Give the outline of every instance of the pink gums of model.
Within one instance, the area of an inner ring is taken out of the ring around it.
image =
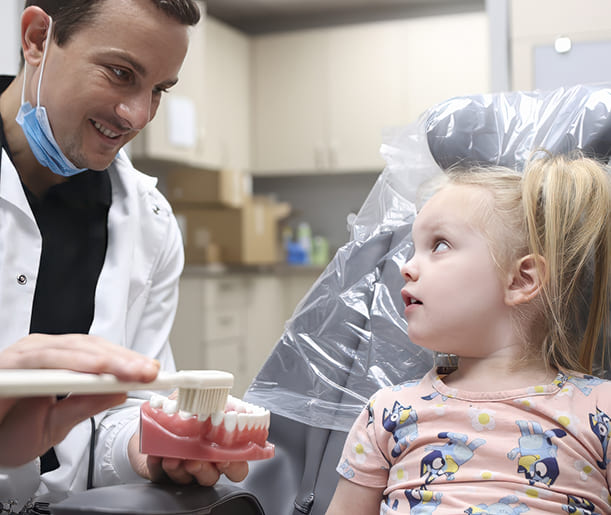
[[[274,446],[267,441],[269,422],[269,412],[230,396],[224,413],[216,413],[203,420],[196,415],[184,414],[171,409],[166,409],[166,402],[162,408],[158,395],[157,400],[144,403],[141,408],[140,421],[140,449],[142,453],[155,456],[216,462],[227,461],[242,461],[268,459],[274,456]]]

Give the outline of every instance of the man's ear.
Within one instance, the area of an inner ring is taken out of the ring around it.
[[[541,255],[530,254],[517,260],[514,269],[509,278],[508,284],[505,297],[505,303],[510,306],[515,306],[527,303],[534,299],[540,292],[546,280],[547,270],[546,261]]]
[[[26,63],[34,66],[38,66],[42,60],[45,43],[50,24],[50,17],[41,8],[34,6],[30,6],[23,11],[21,19],[21,40],[24,59]]]

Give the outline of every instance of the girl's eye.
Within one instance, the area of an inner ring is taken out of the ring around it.
[[[445,241],[441,240],[436,242],[433,246],[433,251],[434,253],[443,252],[447,250],[450,248],[447,242]]]

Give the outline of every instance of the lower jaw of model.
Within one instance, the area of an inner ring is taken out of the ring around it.
[[[224,412],[218,412],[206,417],[177,410],[176,401],[159,395],[154,396],[142,405],[140,415],[140,452],[155,456],[216,462],[227,461],[245,461],[271,458],[274,454],[274,446],[267,441],[270,418],[270,411],[229,396]]]

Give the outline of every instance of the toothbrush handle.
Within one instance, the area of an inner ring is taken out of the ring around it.
[[[9,369],[0,371],[0,397],[12,397],[58,395],[65,395],[71,393],[89,394],[125,392],[133,390],[165,390],[178,387],[199,389],[232,387],[233,382],[233,375],[227,372],[217,371],[212,370],[169,372],[160,371],[156,379],[148,383],[119,381],[113,374],[93,374],[77,372],[67,370],[43,369]]]

